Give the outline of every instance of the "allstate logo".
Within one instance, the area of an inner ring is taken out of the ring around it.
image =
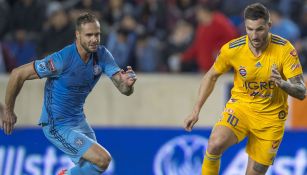
[[[155,157],[154,164],[154,175],[193,175],[201,174],[201,167],[203,158],[207,145],[208,141],[206,138],[196,135],[184,135],[182,136],[176,137],[168,142],[162,146],[158,152]]]

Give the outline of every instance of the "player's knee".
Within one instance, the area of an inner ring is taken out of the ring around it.
[[[95,164],[100,168],[100,169],[105,170],[107,169],[112,159],[110,155],[108,154],[109,155],[100,156],[98,157]]]
[[[221,154],[223,153],[221,152],[223,152],[225,148],[224,147],[225,144],[223,140],[218,138],[210,138],[208,144],[208,146],[207,151],[211,154],[216,154],[214,155]]]

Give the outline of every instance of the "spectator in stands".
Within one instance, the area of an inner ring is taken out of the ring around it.
[[[167,28],[168,30],[172,30],[173,26],[175,26],[177,22],[181,20],[185,20],[190,22],[194,24],[195,22],[196,24],[195,15],[195,7],[196,1],[190,0],[172,0],[174,1],[169,1],[168,6],[168,10],[167,8],[168,14],[166,15],[167,21]]]
[[[166,36],[166,18],[167,14],[166,3],[161,0],[144,0],[144,2],[139,5],[137,10],[138,22],[139,23],[144,26],[147,32],[148,33],[160,39],[164,39]]]
[[[301,62],[302,66],[304,69],[304,71],[307,71],[307,4],[303,7],[303,11],[300,17],[300,21],[299,25],[301,33],[300,42],[297,42],[296,44],[296,48],[298,52],[300,55]]]
[[[9,19],[10,13],[10,9],[6,1],[4,0],[0,0],[0,17],[1,15],[0,20],[0,40],[2,39],[5,34],[8,30]]]
[[[288,40],[294,44],[299,39],[300,35],[300,31],[298,25],[294,23],[291,19],[285,17],[279,9],[275,8],[271,8],[270,11],[271,16],[270,16],[272,23],[271,31],[272,33],[280,36]]]
[[[192,25],[186,21],[182,20],[181,20],[176,23],[176,24],[169,36],[166,43],[166,46],[163,52],[164,54],[163,59],[164,57],[164,64],[168,66],[167,67],[170,72],[179,72],[181,71],[181,67],[185,66],[181,66],[181,62],[178,53],[183,51],[186,50],[191,43],[193,38],[193,30],[194,30]]]
[[[156,37],[152,37],[149,33],[146,33],[145,31],[139,35],[137,40],[136,49],[136,63],[137,71],[146,72],[156,72],[160,69],[164,68],[160,67],[161,63],[161,51],[160,42]]]
[[[10,23],[11,21],[10,27],[13,32],[16,28],[20,28],[25,29],[26,33],[27,31],[27,36],[35,39],[40,35],[38,35],[41,30],[42,30],[43,22],[45,19],[45,1],[35,0],[18,0],[14,5],[12,9]]]
[[[117,64],[121,67],[122,66],[126,67],[128,65],[133,65],[134,67],[135,62],[135,58],[134,53],[137,37],[136,31],[137,25],[136,21],[135,20],[132,16],[128,15],[126,15],[121,20],[119,28],[115,31],[111,32],[108,37],[108,40],[106,45],[109,50],[112,54],[116,60]]]
[[[121,23],[120,22],[124,15],[134,15],[134,8],[129,3],[125,3],[125,1],[121,0],[110,0],[104,11],[105,13],[103,14],[104,18],[110,26],[113,26],[119,23]]]
[[[99,20],[102,16],[103,7],[103,3],[101,1],[97,0],[80,0],[79,2],[74,5],[70,11],[70,15],[72,15],[73,19],[76,19],[79,15],[81,13],[85,11],[93,13]]]
[[[235,26],[231,23],[229,19],[221,13],[217,11],[211,10],[209,6],[199,5],[196,12],[197,16],[198,24],[192,44],[181,56],[183,62],[186,62],[190,60],[196,59],[197,66],[199,71],[208,71],[213,64],[214,60],[218,53],[221,46],[232,39],[238,36]]]
[[[7,73],[12,71],[16,66],[16,60],[12,54],[8,47],[1,42],[0,43],[0,73]]]
[[[40,46],[40,55],[43,56],[48,55],[48,54],[61,49],[65,46],[74,41],[74,30],[73,26],[70,21],[66,12],[63,8],[61,4],[57,2],[52,2],[48,7],[47,12],[47,16],[49,17],[47,22],[46,29],[43,31],[39,46]]]
[[[13,55],[16,59],[16,66],[18,67],[22,65],[32,61],[37,58],[36,45],[36,43],[28,39],[26,35],[27,32],[23,29],[16,29],[14,33],[14,36],[12,41],[7,42],[7,46]]]

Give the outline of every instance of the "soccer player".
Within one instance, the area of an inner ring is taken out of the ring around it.
[[[59,51],[47,56],[41,60],[37,60],[31,63],[24,65],[13,70],[10,76],[6,91],[5,104],[5,115],[3,119],[3,129],[6,134],[11,134],[17,119],[14,110],[15,100],[25,81],[40,78],[47,78],[45,86],[44,102],[41,116],[39,122],[46,137],[51,142],[70,157],[75,164],[73,168],[61,172],[60,174],[77,175],[99,175],[107,169],[111,159],[109,152],[97,142],[94,131],[87,122],[83,110],[83,106],[86,98],[93,88],[102,74],[106,74],[122,94],[129,95],[133,93],[133,86],[136,80],[136,76],[132,68],[128,66],[126,71],[119,68],[115,62],[113,56],[104,46],[100,45],[100,25],[97,18],[89,13],[84,13],[79,16],[76,21],[75,42]]]
[[[222,153],[230,146],[240,142],[246,137],[248,137],[248,142],[246,146],[246,151],[249,157],[246,175],[264,175],[270,165],[272,165],[282,139],[288,111],[287,98],[288,95],[301,100],[305,98],[306,89],[304,83],[301,65],[296,51],[289,41],[269,32],[271,25],[269,12],[266,7],[259,3],[255,3],[246,7],[244,11],[244,18],[246,31],[247,35],[241,37],[233,40],[223,45],[217,58],[214,64],[205,75],[200,86],[198,99],[191,114],[185,119],[184,126],[187,131],[191,131],[195,123],[198,121],[201,108],[214,88],[215,83],[220,75],[226,72],[230,69],[234,69],[234,85],[231,92],[231,97],[226,106],[221,118],[216,124],[212,131],[208,144],[202,167],[202,175],[219,175],[220,160]]]

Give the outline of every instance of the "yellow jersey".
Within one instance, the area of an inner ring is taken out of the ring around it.
[[[272,114],[288,108],[287,101],[287,93],[275,85],[274,81],[270,81],[271,72],[273,66],[276,66],[283,79],[285,80],[303,73],[301,65],[296,51],[289,41],[276,35],[269,34],[269,43],[267,47],[259,57],[254,56],[248,45],[248,39],[247,35],[241,37],[230,41],[223,46],[220,51],[213,66],[216,72],[223,74],[232,68],[234,72],[234,85],[231,91],[231,99],[238,102],[248,104],[249,108],[256,112]]]

